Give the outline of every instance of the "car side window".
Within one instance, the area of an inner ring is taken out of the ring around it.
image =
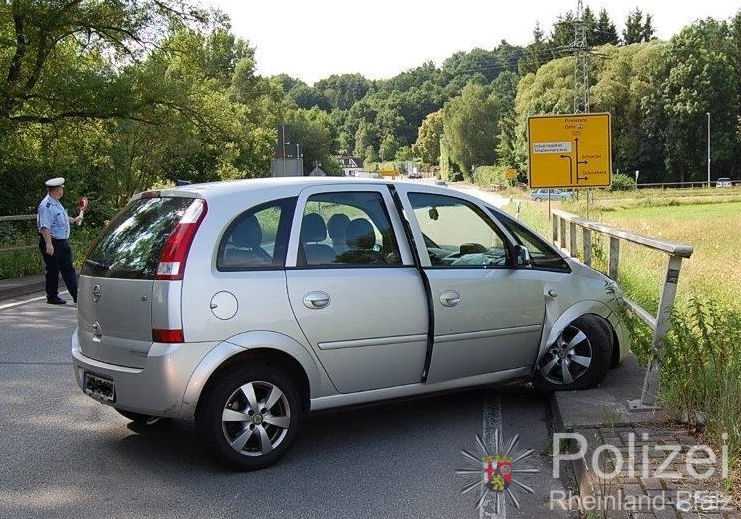
[[[489,218],[476,206],[464,200],[443,195],[419,193],[409,193],[408,197],[420,226],[432,267],[468,268],[475,267],[503,267],[509,265],[509,252],[505,241]]]
[[[528,249],[533,267],[551,270],[570,272],[570,268],[564,259],[549,245],[542,239],[535,234],[524,227],[511,218],[502,214],[496,214],[497,218],[505,227],[517,242]]]
[[[382,195],[377,192],[332,192],[309,196],[305,206],[300,233],[298,266],[386,266],[401,265],[401,259],[397,242]]]
[[[283,268],[286,256],[290,225],[297,198],[286,198],[259,205],[246,211],[236,218],[228,227],[220,243],[217,258],[217,269],[221,271],[233,271],[272,268]]]

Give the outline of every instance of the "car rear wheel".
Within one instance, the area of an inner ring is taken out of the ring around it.
[[[302,419],[302,400],[297,384],[284,372],[272,366],[250,365],[228,371],[205,394],[196,417],[197,427],[209,450],[223,463],[240,470],[255,470],[271,465],[284,455],[295,439]]]
[[[598,317],[593,315],[585,315],[574,321],[563,329],[553,344],[549,345],[538,364],[534,382],[539,389],[546,391],[569,390],[591,388],[602,382],[607,373],[612,355],[612,337],[608,325]]]

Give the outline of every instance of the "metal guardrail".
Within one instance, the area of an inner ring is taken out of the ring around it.
[[[582,233],[582,262],[588,266],[592,266],[592,234],[597,233],[609,237],[608,276],[617,282],[620,257],[620,242],[625,241],[668,254],[668,261],[656,317],[635,302],[625,298],[625,303],[629,310],[646,324],[653,332],[653,354],[646,372],[640,400],[629,401],[629,408],[637,410],[651,409],[656,407],[661,362],[665,339],[671,324],[671,314],[675,298],[682,260],[690,258],[693,252],[693,246],[649,237],[582,218],[577,215],[554,208],[551,212],[552,220],[552,238],[554,243],[572,257],[577,258],[578,228]]]
[[[0,216],[0,223],[7,222],[25,221],[36,220],[36,214],[31,214],[29,215],[22,215],[4,216]],[[25,246],[15,246],[3,248],[0,248],[0,253],[17,251],[22,250],[26,250],[35,249],[38,245],[29,245]]]

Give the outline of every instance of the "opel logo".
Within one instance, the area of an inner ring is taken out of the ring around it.
[[[93,302],[98,302],[102,295],[102,288],[100,284],[95,284],[92,290],[92,298]]]

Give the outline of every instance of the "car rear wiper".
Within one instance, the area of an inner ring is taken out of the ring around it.
[[[107,265],[103,263],[90,259],[86,259],[86,263],[90,264],[97,268],[103,269],[107,271],[111,270],[111,265]]]

